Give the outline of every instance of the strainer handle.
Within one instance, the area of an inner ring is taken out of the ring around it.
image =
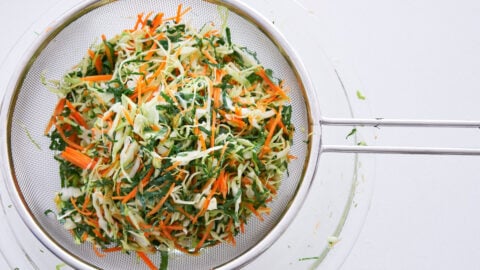
[[[320,120],[320,125],[333,126],[362,126],[385,127],[421,127],[444,128],[473,128],[480,129],[480,121],[456,120],[419,120],[397,119],[386,119],[382,118],[370,119],[333,118],[324,118]],[[321,145],[321,152],[348,153],[365,153],[388,154],[411,154],[434,155],[480,155],[480,149],[460,148],[443,148],[421,147],[405,147],[383,146],[357,146],[335,145]]]

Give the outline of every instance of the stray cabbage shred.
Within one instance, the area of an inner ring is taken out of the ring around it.
[[[255,53],[232,42],[230,30],[226,25],[219,29],[207,22],[199,31],[182,22],[182,16],[190,10],[180,8],[175,17],[167,18],[162,14],[139,14],[134,26],[109,39],[102,35],[102,40],[87,50],[84,58],[60,80],[43,80],[46,87],[59,96],[59,100],[44,134],[51,138],[50,149],[55,150],[60,169],[61,188],[56,195],[57,217],[77,243],[91,242],[97,255],[113,251],[136,251],[143,260],[146,253],[176,249],[191,254],[197,254],[202,248],[222,243],[235,244],[235,236],[244,231],[246,222],[252,215],[261,220],[271,212],[268,203],[274,199],[289,161],[295,157],[289,154],[294,128],[290,122],[291,110],[286,87],[257,61]]]

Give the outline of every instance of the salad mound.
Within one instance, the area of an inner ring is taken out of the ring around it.
[[[235,245],[235,236],[242,231],[249,217],[253,215],[261,220],[271,211],[267,204],[274,199],[289,162],[295,156],[289,155],[294,128],[290,121],[291,113],[286,87],[257,61],[255,53],[232,42],[230,30],[225,25],[219,30],[210,22],[198,30],[182,22],[182,16],[189,11],[179,6],[178,13],[169,19],[161,13],[139,14],[134,26],[109,39],[102,34],[102,41],[88,49],[83,59],[58,81],[44,79],[45,86],[60,97],[45,132],[51,139],[50,149],[56,151],[55,159],[59,161],[61,188],[55,196],[58,219],[78,243],[91,242],[99,257],[110,251],[134,251],[150,265],[144,253],[174,249],[195,255],[202,248],[225,242]]]

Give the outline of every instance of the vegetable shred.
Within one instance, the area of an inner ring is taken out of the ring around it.
[[[287,87],[257,60],[255,53],[233,42],[230,30],[226,24],[219,28],[209,22],[198,30],[183,22],[182,17],[191,9],[180,6],[173,17],[165,17],[163,13],[138,14],[134,26],[110,38],[102,35],[98,42],[87,49],[82,60],[59,80],[42,79],[46,87],[60,97],[45,131],[51,140],[50,149],[55,151],[60,170],[61,188],[55,196],[58,220],[70,231],[76,243],[91,243],[96,254],[101,257],[110,252],[136,252],[149,268],[156,269],[146,254],[161,252],[164,266],[163,256],[167,251],[177,250],[190,254],[198,254],[202,248],[222,243],[235,244],[235,235],[245,232],[245,225],[251,216],[263,220],[271,211],[268,205],[275,197],[290,160],[295,158],[290,152],[294,128],[290,121],[291,111]]]

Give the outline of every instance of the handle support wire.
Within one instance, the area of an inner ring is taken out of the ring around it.
[[[383,127],[417,127],[440,128],[475,128],[480,129],[480,121],[467,121],[463,120],[459,121],[455,120],[420,120],[398,119],[385,119],[381,118],[371,119],[332,118],[331,118],[323,118],[319,121],[321,125],[330,126],[360,126]],[[406,154],[429,155],[480,155],[480,149],[460,148],[414,147],[377,146],[364,146],[360,145],[356,146],[336,145],[321,145],[321,152],[328,153],[364,153],[387,154]]]

